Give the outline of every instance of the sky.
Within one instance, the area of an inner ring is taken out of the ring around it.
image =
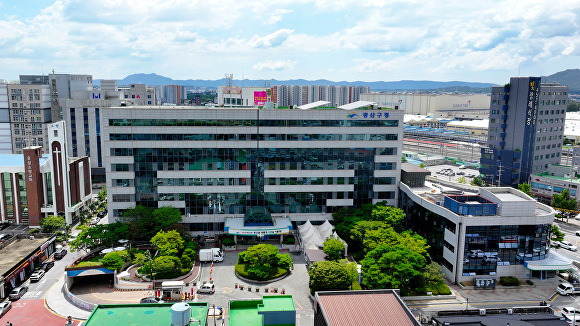
[[[486,82],[504,84],[512,76],[548,75],[567,69],[580,68],[580,0],[473,1],[459,0],[275,0],[266,1],[232,0],[151,0],[124,1],[114,0],[0,0],[0,79],[17,80],[19,74],[65,73],[92,74],[94,78],[121,79],[133,73],[154,73],[175,79],[221,79],[226,74],[233,74],[235,79],[326,79],[334,81],[380,81],[421,80]]]

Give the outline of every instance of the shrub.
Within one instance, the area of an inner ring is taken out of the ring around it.
[[[29,232],[29,234],[33,234],[40,233],[41,230],[38,228],[34,228],[36,229],[31,229]]]
[[[520,284],[520,280],[517,278],[512,276],[508,276],[506,277],[500,277],[500,284],[504,286],[519,286]]]
[[[290,235],[284,239],[282,243],[282,244],[291,245],[295,244],[296,242],[295,238],[293,237],[295,236]]]
[[[427,292],[432,292],[433,295],[447,295],[451,294],[451,291],[446,283],[442,281],[437,282],[429,284],[426,289]]]
[[[183,252],[183,255],[189,257],[190,259],[190,260],[194,261],[196,257],[196,251],[194,249],[190,248],[186,248]]]
[[[101,261],[104,267],[105,267],[112,270],[120,270],[123,266],[125,262],[124,258],[121,256],[120,252],[111,252],[109,253],[108,253],[103,257]]]
[[[160,256],[155,259],[153,265],[153,270],[155,273],[155,277],[159,279],[168,278],[173,278],[181,275],[181,262],[179,258],[174,256]]]
[[[236,244],[234,240],[228,237],[229,238],[224,238],[222,241],[222,245],[225,246],[234,246]]]
[[[244,264],[239,263],[235,265],[235,270],[240,276],[248,279],[257,280],[265,280],[277,278],[282,276],[289,272],[288,271],[279,267],[276,272],[271,276],[267,278],[260,278],[256,277],[248,272],[246,269],[246,265]]]
[[[528,280],[530,279],[526,280],[526,284],[530,285],[531,286],[535,284],[530,280]]]
[[[351,286],[351,290],[362,290],[362,288],[360,284],[359,285],[358,281],[354,281],[356,282],[353,282]]]
[[[193,265],[192,261],[190,257],[184,254],[181,258],[181,264],[183,269],[187,269],[189,271]]]

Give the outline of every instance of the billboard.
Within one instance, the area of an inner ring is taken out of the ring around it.
[[[254,91],[254,105],[261,106],[263,106],[267,100],[267,92],[265,91]]]

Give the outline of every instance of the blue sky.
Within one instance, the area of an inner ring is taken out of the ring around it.
[[[327,79],[335,81],[457,80],[505,83],[512,75],[545,75],[580,66],[580,0],[481,1],[431,0],[278,0],[264,1],[232,0],[147,0],[129,1],[107,0],[37,0],[27,1],[0,0],[0,79],[17,79],[19,74],[37,74],[45,72],[92,74],[96,78],[122,78],[133,73],[155,73],[176,79],[220,79],[227,73],[234,73],[234,78],[265,79]]]

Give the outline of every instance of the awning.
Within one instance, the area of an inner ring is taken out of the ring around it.
[[[573,268],[572,260],[569,259],[557,253],[558,252],[551,251],[546,258],[541,260],[525,261],[524,264],[525,267],[531,270],[538,271],[550,271],[567,270]]]

